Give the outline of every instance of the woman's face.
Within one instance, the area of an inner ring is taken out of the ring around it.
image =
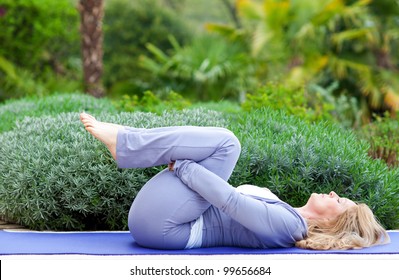
[[[313,213],[314,218],[323,218],[325,219],[334,218],[341,214],[350,207],[357,205],[350,199],[340,197],[333,191],[328,194],[321,194],[313,193],[310,197],[307,203],[307,209]]]

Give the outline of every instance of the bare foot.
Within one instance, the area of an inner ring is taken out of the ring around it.
[[[124,127],[119,125],[114,124],[97,121],[94,117],[86,113],[80,113],[80,119],[84,126],[86,130],[99,140],[104,143],[111,153],[112,157],[116,160],[116,148],[117,134],[119,129]]]
[[[117,124],[104,122],[100,122],[104,125],[111,126],[115,127],[119,129],[123,129],[124,127],[124,126]],[[84,117],[88,119],[90,119],[94,121],[98,121],[91,115],[86,113],[81,113],[80,118],[83,122],[82,117]]]

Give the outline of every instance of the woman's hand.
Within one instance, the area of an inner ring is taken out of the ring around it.
[[[168,167],[169,171],[174,171],[174,166],[175,162],[172,162],[168,164]]]

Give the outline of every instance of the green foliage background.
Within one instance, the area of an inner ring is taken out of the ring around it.
[[[0,6],[4,13],[0,17],[0,101],[7,98],[48,93],[61,89],[66,91],[78,89],[80,85],[80,53],[79,16],[75,7],[67,0],[54,1],[50,0],[1,0]]]
[[[153,0],[140,0],[136,1],[120,0],[114,0],[110,1],[105,1],[104,30],[104,84],[109,94],[115,96],[127,94],[140,94],[146,90],[153,89],[151,78],[140,66],[140,61],[139,57],[149,53],[146,46],[149,42],[158,46],[166,52],[173,48],[168,38],[173,35],[177,42],[184,44],[188,43],[192,37],[190,30],[186,27],[181,17],[176,17],[176,14],[166,7],[161,5],[159,1]]]

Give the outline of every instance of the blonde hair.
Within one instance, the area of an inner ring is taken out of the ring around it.
[[[349,208],[335,219],[330,221],[308,219],[308,232],[307,237],[303,240],[296,242],[296,246],[301,248],[321,250],[338,249],[358,249],[375,245],[390,243],[390,238],[386,231],[377,220],[369,207],[365,204],[361,203]]]

